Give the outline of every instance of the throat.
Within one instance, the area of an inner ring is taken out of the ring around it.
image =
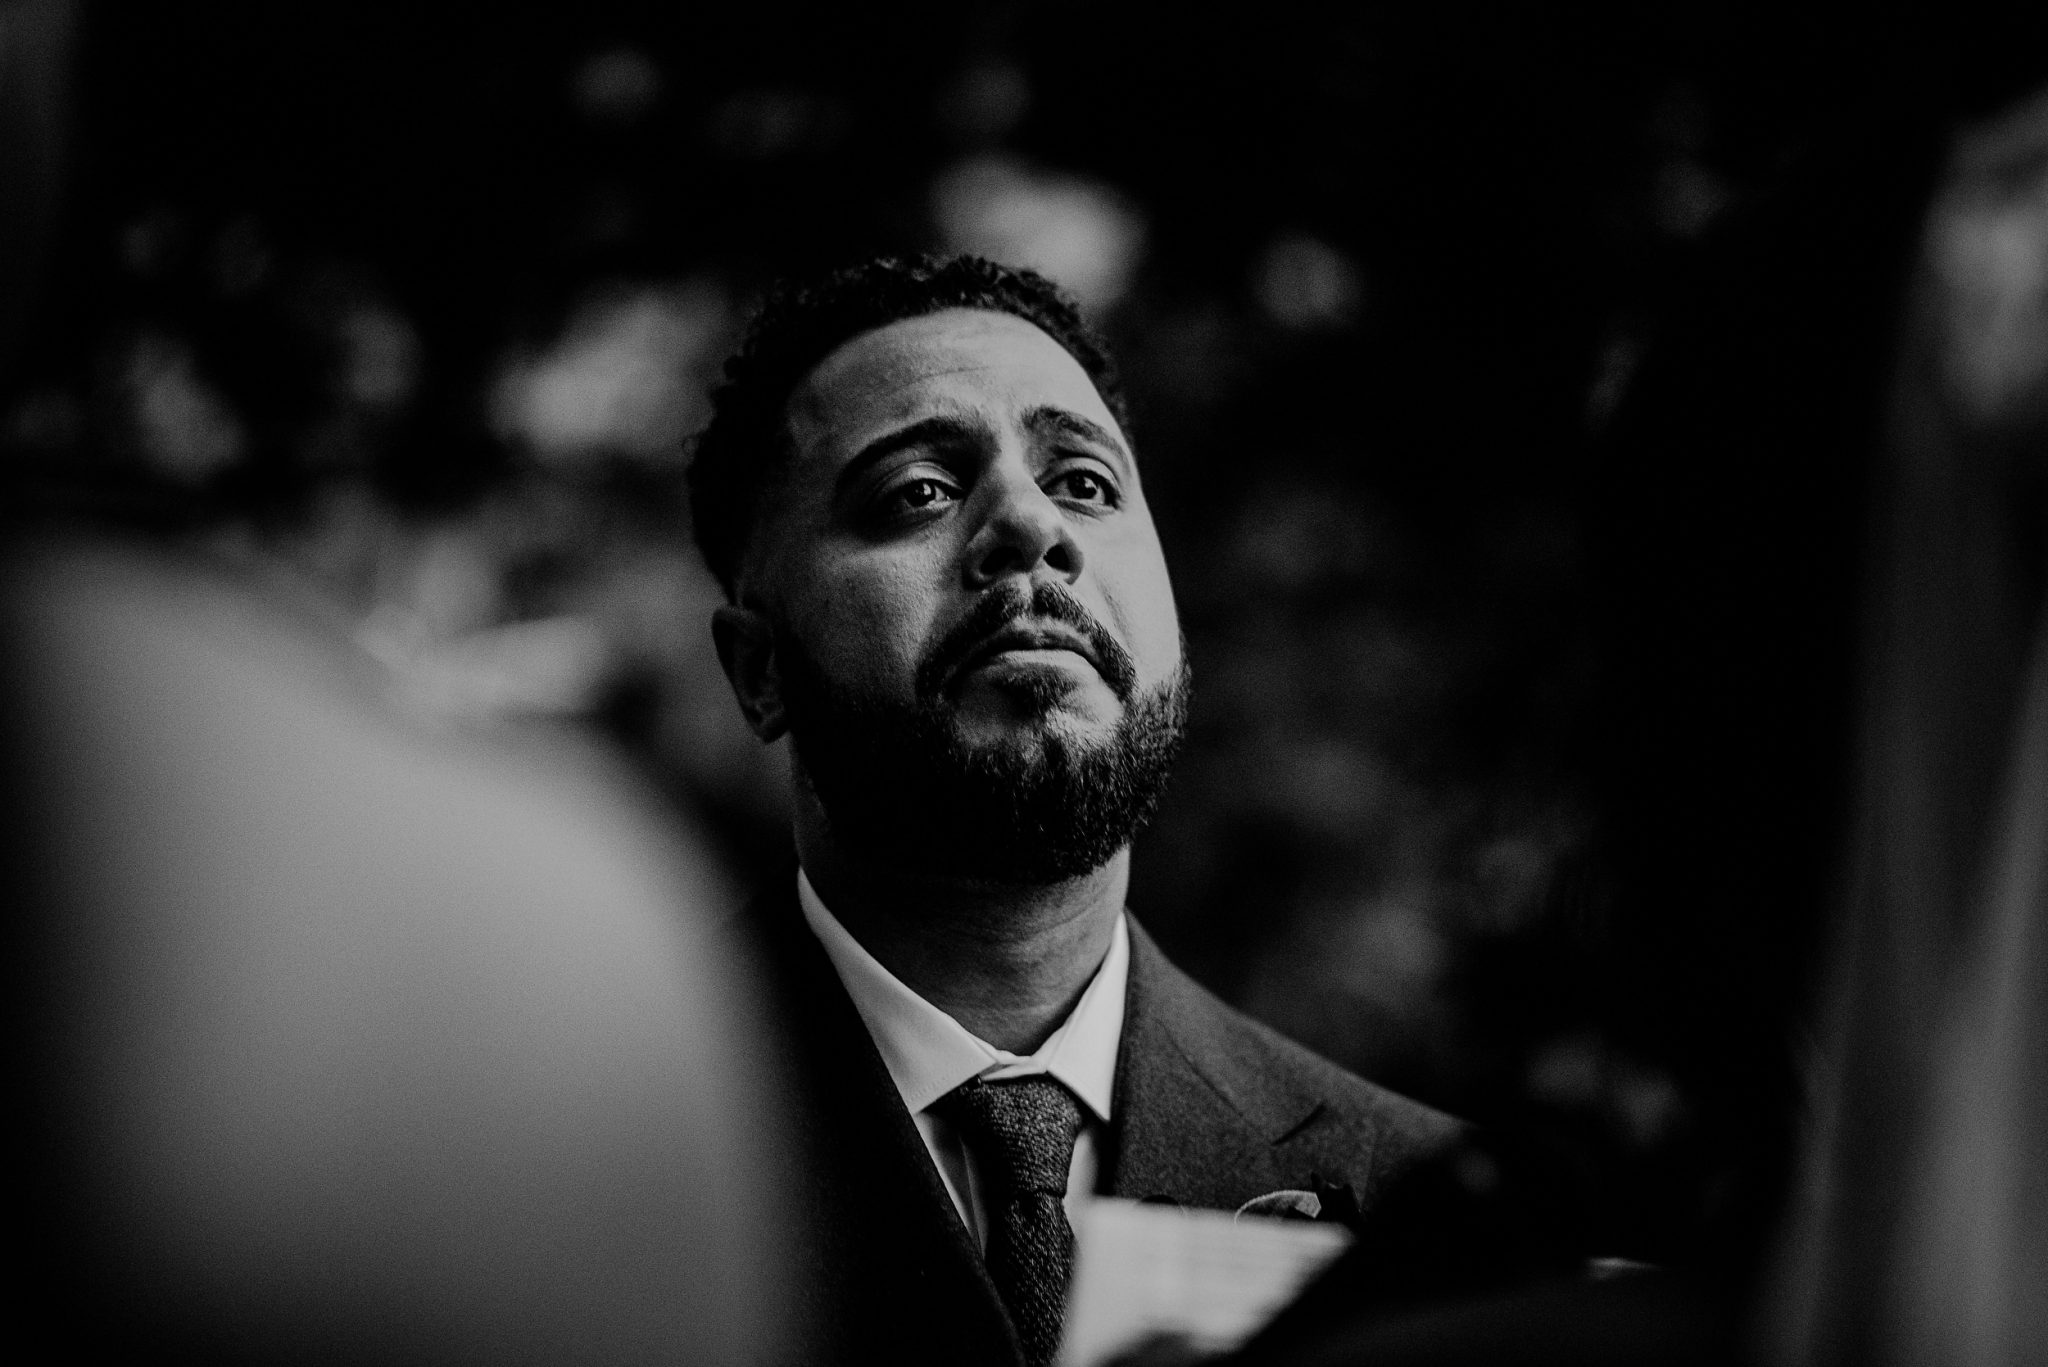
[[[1053,884],[1022,887],[945,884],[859,874],[807,855],[803,867],[821,901],[855,941],[901,982],[990,1045],[1019,1055],[1035,1051],[1068,1018],[1109,952],[1127,884],[1127,852],[1095,872]]]

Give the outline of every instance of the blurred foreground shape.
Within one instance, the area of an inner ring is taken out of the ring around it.
[[[392,704],[380,669],[322,624],[194,558],[124,538],[40,535],[8,544],[0,595],[8,810],[6,886],[16,898],[11,967],[32,1161],[16,1175],[28,1210],[15,1249],[31,1276],[24,1336],[61,1361],[120,1355],[156,1360],[387,1363],[735,1363],[776,1357],[783,1225],[774,1084],[750,990],[719,940],[722,897],[703,850],[677,835],[608,762],[573,738],[488,739],[429,726]]]
[[[2028,48],[2033,88],[1958,124],[1937,171],[1903,299],[1898,359],[1878,452],[1853,829],[1827,988],[1814,1133],[1773,1293],[1772,1353],[1784,1362],[1942,1364],[1994,1367],[2048,1360],[2048,83],[2048,46]]]

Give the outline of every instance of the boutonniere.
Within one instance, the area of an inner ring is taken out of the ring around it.
[[[1282,1189],[1255,1197],[1245,1202],[1236,1210],[1234,1218],[1253,1217],[1289,1220],[1314,1220],[1320,1217],[1322,1206],[1319,1196],[1312,1191],[1296,1189]]]
[[[1237,1209],[1236,1216],[1316,1221],[1354,1227],[1360,1217],[1357,1199],[1350,1185],[1328,1182],[1318,1176],[1311,1175],[1311,1189],[1282,1189],[1252,1198]]]

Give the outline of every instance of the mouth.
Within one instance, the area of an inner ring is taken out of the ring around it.
[[[956,679],[988,665],[1011,660],[1021,664],[1033,657],[1065,654],[1077,657],[1100,673],[1101,663],[1091,645],[1081,633],[1059,624],[1030,624],[1021,622],[1012,624],[985,638],[974,647],[953,672]]]

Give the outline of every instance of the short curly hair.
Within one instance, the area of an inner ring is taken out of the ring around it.
[[[713,394],[713,417],[695,440],[687,474],[694,534],[707,564],[731,599],[764,486],[790,453],[785,422],[788,398],[817,365],[848,340],[892,323],[950,309],[977,309],[1011,314],[1040,328],[1075,357],[1126,434],[1131,427],[1115,365],[1103,342],[1064,291],[1036,272],[965,255],[947,258],[884,256],[807,281],[784,282],[769,293],[724,369],[724,381]]]

